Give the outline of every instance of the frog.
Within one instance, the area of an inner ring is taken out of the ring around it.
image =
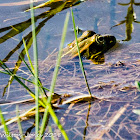
[[[104,53],[105,53],[115,45],[117,41],[116,42],[116,38],[112,35],[105,34],[105,35],[96,34],[94,31],[88,30],[86,31],[83,32],[83,33],[77,40],[80,52],[81,57],[84,58],[91,60],[94,64],[100,64],[104,63]],[[63,49],[63,53],[62,57],[66,56],[71,58],[75,58],[78,57],[78,53],[77,49],[76,40],[74,40],[74,41],[67,45],[67,47]]]

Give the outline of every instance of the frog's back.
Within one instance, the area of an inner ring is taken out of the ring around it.
[[[69,57],[73,58],[74,57],[78,55],[77,52],[76,42],[75,39],[72,43],[68,44],[66,48],[63,49],[63,53],[62,57],[66,56]],[[97,34],[93,31],[88,30],[84,32],[77,40],[78,44],[80,43],[79,48],[81,49],[84,47],[81,47],[85,45],[86,38],[87,39],[91,37],[95,34]]]

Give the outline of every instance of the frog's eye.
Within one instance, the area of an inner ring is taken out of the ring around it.
[[[100,44],[104,44],[104,37],[102,36],[98,36],[97,35],[96,42]]]
[[[104,39],[104,37],[100,36],[98,38],[99,43],[100,41],[101,43]]]

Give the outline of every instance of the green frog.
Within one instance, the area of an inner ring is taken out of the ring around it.
[[[96,34],[95,32],[88,30],[89,31],[85,31],[78,39],[77,38],[78,44],[80,51],[81,56],[87,59],[89,59],[93,61],[93,63],[98,64],[100,64],[104,62],[104,53],[106,52],[116,44],[116,38],[114,36],[110,35],[104,35]],[[64,48],[62,57],[67,56],[71,57],[69,58],[74,58],[78,56],[77,45],[75,39],[72,43],[68,44],[69,45],[65,48]]]

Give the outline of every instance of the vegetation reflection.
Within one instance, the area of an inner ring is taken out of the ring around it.
[[[56,0],[52,0],[45,3],[40,6],[40,5],[36,8],[34,9],[45,7],[50,7],[50,9],[49,10],[34,17],[36,23],[39,19],[45,19],[41,21],[38,26],[37,25],[35,30],[36,32],[36,37],[40,31],[47,21],[51,18],[57,13],[72,6],[74,6],[78,4],[83,1],[75,0],[66,1]],[[17,24],[6,27],[0,29],[0,33],[7,31],[9,31],[6,34],[1,37],[0,38],[0,43],[2,43],[15,36],[20,33],[24,31],[29,27],[30,27],[31,23],[31,19],[29,19],[25,21]],[[25,49],[23,49],[20,53],[17,61],[15,65],[15,67],[11,72],[14,74],[16,74],[24,58],[26,53]],[[19,49],[20,49],[23,44],[23,40],[21,40],[14,49],[10,51],[6,57],[1,61],[4,62],[0,64],[0,66],[5,62],[7,62],[14,53]],[[26,46],[27,50],[29,50],[33,42],[32,33],[32,31],[25,36],[23,38],[25,41]],[[7,87],[11,84],[14,79],[13,76],[8,82],[8,83],[4,89],[3,95],[5,94]],[[25,10],[27,11],[31,10],[29,9],[30,10]]]
[[[126,25],[126,38],[122,41],[127,41],[131,40],[132,36],[131,38],[131,35],[133,31],[133,22],[138,23],[140,23],[140,21],[137,21],[136,19],[136,15],[134,11],[133,5],[140,6],[140,3],[136,3],[134,0],[132,0],[128,3],[117,3],[120,5],[125,6],[129,5],[127,12],[127,17],[126,15],[125,20],[122,21],[118,24],[113,26],[113,27],[118,26],[125,23]]]

